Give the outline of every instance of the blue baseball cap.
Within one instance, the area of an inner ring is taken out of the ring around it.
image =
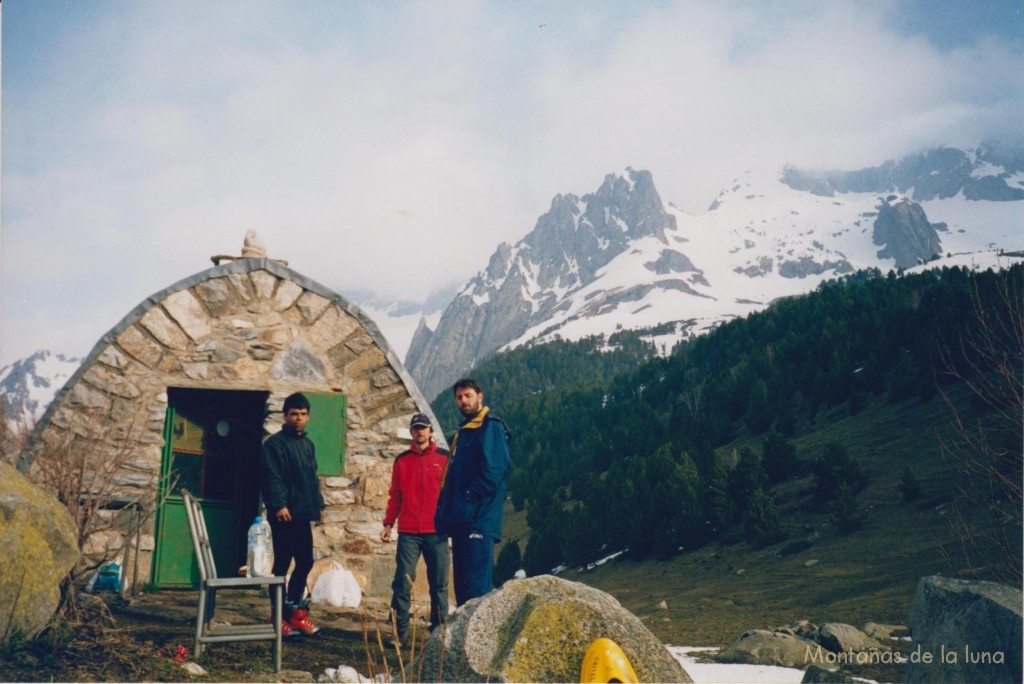
[[[410,428],[419,426],[432,427],[432,423],[430,419],[426,414],[422,413],[416,413],[412,418],[410,424]]]

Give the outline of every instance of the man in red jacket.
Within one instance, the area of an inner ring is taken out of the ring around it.
[[[393,593],[391,604],[395,614],[398,641],[404,644],[408,634],[410,615],[411,587],[416,575],[416,567],[420,554],[424,557],[430,594],[430,630],[446,621],[448,610],[448,578],[450,565],[447,538],[436,533],[434,520],[435,512],[449,453],[436,448],[431,421],[427,414],[417,413],[412,418],[410,426],[413,441],[410,448],[397,457],[393,467],[389,497],[380,537],[383,542],[389,542],[394,524],[398,521],[398,542],[396,558],[396,571],[392,585]]]

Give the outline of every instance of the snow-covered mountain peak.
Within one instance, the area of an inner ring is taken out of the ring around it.
[[[966,151],[940,148],[874,168],[850,172],[808,172],[793,166],[752,168],[738,175],[716,198],[706,213],[694,216],[662,201],[649,172],[627,169],[626,174],[608,174],[596,192],[581,196],[559,194],[531,232],[515,245],[503,244],[442,315],[436,331],[418,330],[406,362],[426,393],[430,396],[457,374],[497,351],[560,337],[570,339],[628,328],[656,329],[651,335],[666,351],[686,336],[702,333],[725,320],[762,309],[777,298],[807,292],[826,279],[868,268],[889,271],[923,264],[962,263],[965,257],[990,264],[997,247],[1020,250],[1022,184],[1018,178],[1024,165],[1007,149]]]
[[[667,211],[649,172],[627,168],[624,174],[608,174],[595,192],[584,195],[556,194],[547,212],[538,219],[533,230],[515,245],[501,244],[492,256],[486,268],[475,275],[459,293],[441,320],[436,332],[417,331],[406,360],[412,370],[446,365],[438,356],[461,355],[473,358],[489,355],[511,339],[518,339],[536,323],[560,317],[574,308],[569,301],[594,281],[599,272],[640,241],[653,240],[669,248],[669,234],[677,229],[676,216]],[[440,376],[418,380],[428,395],[440,388],[449,378]],[[434,343],[450,335],[468,341],[455,350]],[[667,255],[660,268],[667,268],[679,260]],[[459,334],[448,325],[471,327]],[[647,261],[657,262],[661,255],[654,251]]]

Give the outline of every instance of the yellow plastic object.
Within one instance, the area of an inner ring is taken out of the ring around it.
[[[629,660],[618,644],[607,638],[599,638],[592,643],[585,654],[581,668],[580,683],[602,683],[621,682],[629,684],[638,684],[639,680]]]

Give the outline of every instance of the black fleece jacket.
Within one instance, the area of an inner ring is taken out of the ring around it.
[[[299,434],[289,425],[285,425],[280,432],[270,437],[264,442],[261,453],[261,492],[270,517],[274,516],[279,509],[287,507],[293,519],[315,521],[319,519],[320,513],[325,507],[318,476],[314,445],[305,433]]]

